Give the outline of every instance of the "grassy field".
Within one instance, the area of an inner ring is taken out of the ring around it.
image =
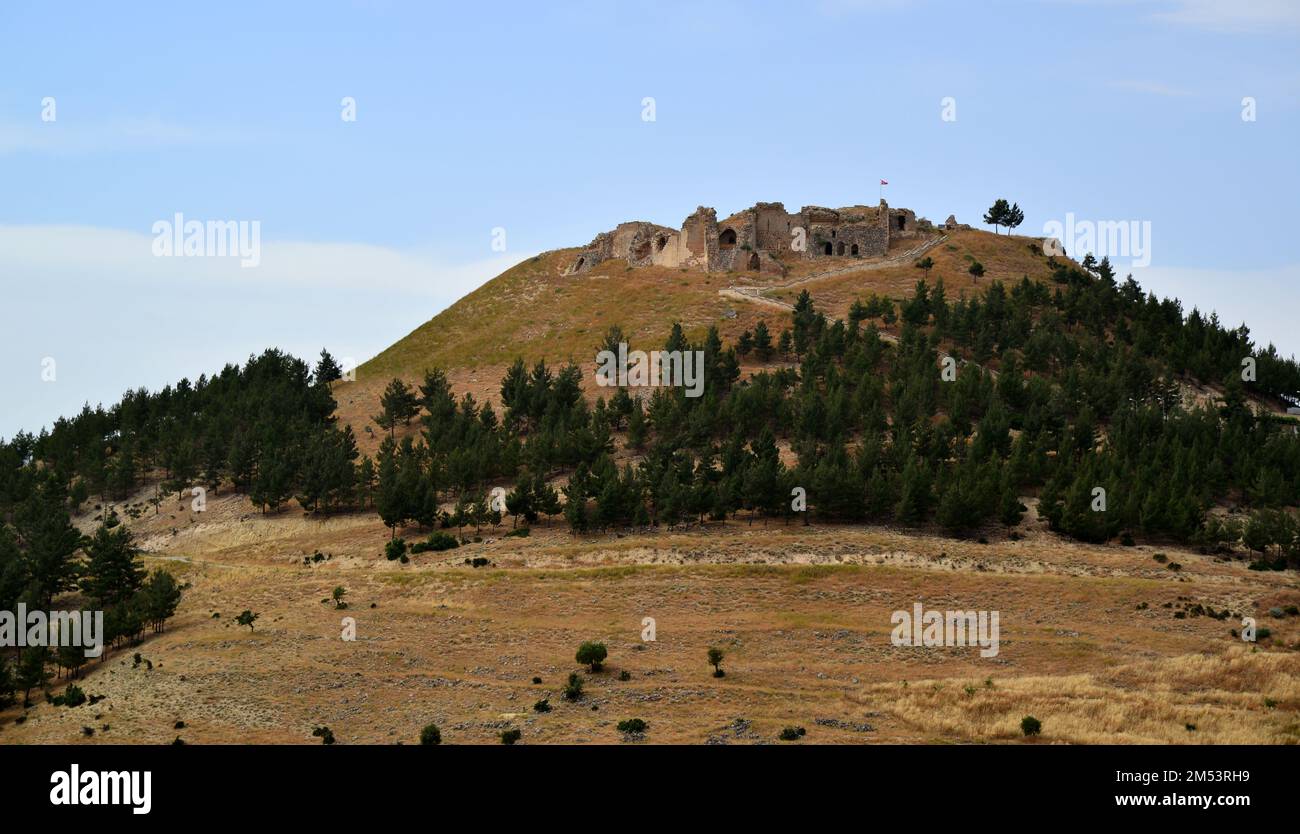
[[[480,531],[483,541],[400,565],[379,555],[387,533],[373,515],[348,515],[318,523],[292,511],[264,518],[236,496],[217,496],[202,515],[175,503],[132,523],[153,564],[166,566],[192,585],[167,632],[89,666],[79,685],[102,702],[71,709],[40,703],[20,725],[16,708],[0,714],[0,743],[245,742],[317,743],[311,730],[328,725],[340,743],[414,743],[425,723],[438,723],[446,743],[496,743],[502,729],[519,728],[525,743],[623,743],[616,723],[635,716],[650,723],[645,742],[776,743],[783,727],[805,727],[807,742],[1024,742],[1017,728],[1026,714],[1044,722],[1036,742],[1297,743],[1300,734],[1300,619],[1271,619],[1267,609],[1300,601],[1295,575],[1251,572],[1242,565],[1176,549],[1101,547],[1059,541],[1030,513],[1018,542],[990,532],[990,544],[950,540],[925,531],[731,522],[678,531],[573,537],[560,526],[537,525],[529,538],[504,538],[505,527]],[[1000,611],[1000,652],[984,659],[977,648],[893,646],[891,615],[918,602],[929,608]],[[560,696],[579,642],[600,639],[610,648],[605,670],[586,677],[586,696],[574,704]],[[1256,616],[1273,636],[1252,646],[1232,637],[1240,615]],[[725,677],[715,679],[705,657],[708,646],[723,648]],[[1232,610],[1237,620],[1177,614],[1198,606]],[[252,631],[232,622],[244,608],[261,614]],[[341,640],[344,616],[356,618],[356,641]],[[339,584],[347,589],[345,611],[327,600]],[[641,640],[645,617],[656,620],[655,641]],[[1184,566],[1176,572],[1153,557],[1159,552]],[[490,560],[478,570],[465,564],[470,557]],[[304,565],[303,558],[319,551],[327,559]],[[553,711],[533,711],[546,698]]]

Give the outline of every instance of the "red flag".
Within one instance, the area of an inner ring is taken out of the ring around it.
[[[881,179],[880,181],[880,185],[884,186],[889,184],[887,180]]]

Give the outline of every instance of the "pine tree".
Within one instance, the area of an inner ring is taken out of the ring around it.
[[[375,499],[375,505],[380,517],[391,532],[390,539],[395,538],[397,528],[405,519],[404,499],[400,491],[398,481],[399,467],[396,444],[391,437],[385,439],[381,445],[378,455],[378,481]]]
[[[392,437],[396,424],[401,423],[409,425],[411,418],[418,413],[419,403],[413,390],[404,382],[397,377],[390,381],[381,398],[381,413],[372,418],[380,427],[388,429]]]
[[[27,591],[31,600],[48,609],[56,595],[77,586],[78,567],[72,558],[82,545],[82,536],[72,525],[61,499],[42,489],[32,495],[19,509],[14,521],[21,553],[22,568],[28,584]]]
[[[363,507],[373,507],[373,496],[377,475],[373,460],[368,456],[364,456],[357,468],[357,473],[355,477],[356,491],[356,497],[359,504]]]
[[[322,349],[319,359],[313,374],[316,384],[326,386],[342,378],[343,372],[341,367],[326,349]]]
[[[999,197],[985,214],[983,218],[983,223],[994,225],[996,234],[999,226],[1007,223],[1009,213],[1011,208],[1007,200]]]
[[[132,535],[125,525],[119,524],[112,526],[105,522],[98,527],[85,548],[88,559],[83,571],[80,586],[97,604],[106,607],[119,604],[131,598],[141,586],[145,575],[137,560],[138,550],[135,546]]]
[[[760,361],[765,362],[769,361],[772,355],[772,351],[773,347],[770,333],[765,321],[761,319],[755,327],[753,338],[753,346],[757,357]]]
[[[161,569],[155,569],[141,588],[138,595],[140,612],[143,619],[156,633],[163,632],[165,621],[174,615],[182,596],[182,589],[170,573]]]

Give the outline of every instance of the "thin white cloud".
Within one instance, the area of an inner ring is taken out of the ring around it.
[[[821,0],[819,8],[823,15],[835,17],[865,12],[882,11],[892,11],[913,5],[913,0]]]
[[[1069,5],[1132,9],[1135,18],[1148,23],[1152,22],[1225,33],[1270,33],[1300,30],[1300,3],[1295,0],[1038,0],[1048,5]]]
[[[78,121],[65,111],[56,111],[55,121],[44,122],[39,119],[39,112],[34,110],[30,122],[19,123],[15,122],[0,123],[0,155],[26,152],[75,155],[80,154],[156,150],[162,148],[204,144],[225,144],[251,141],[256,137],[245,131],[222,128],[198,128],[169,122],[153,117],[119,119],[111,121],[90,123]]]
[[[1271,32],[1279,29],[1300,30],[1300,4],[1294,0],[1174,0],[1164,4],[1167,8],[1150,14],[1151,19],[1218,32],[1249,33]]]
[[[1168,97],[1185,97],[1193,94],[1189,91],[1174,87],[1159,81],[1141,80],[1123,80],[1110,83],[1112,87],[1133,92]]]
[[[63,225],[0,225],[0,272],[21,279],[59,280],[64,277],[88,277],[131,285],[218,287],[253,282],[311,288],[395,290],[438,298],[457,298],[534,253],[504,253],[469,262],[451,262],[432,253],[366,244],[262,240],[258,266],[242,267],[239,257],[158,257],[153,254],[154,237],[150,234],[96,227]]]

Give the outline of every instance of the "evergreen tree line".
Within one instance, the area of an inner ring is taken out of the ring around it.
[[[803,292],[775,345],[766,323],[727,348],[713,327],[694,344],[675,323],[663,350],[704,352],[704,395],[689,398],[681,388],[616,389],[588,405],[579,367],[514,362],[500,383],[501,408],[453,393],[445,373],[435,368],[416,388],[394,378],[382,396],[375,422],[388,433],[375,460],[359,459],[351,428],[336,428],[329,386],[339,371],[326,351],[315,370],[275,350],[191,387],[186,381],[157,395],[132,392],[110,411],[88,409],[37,438],[23,434],[0,446],[0,507],[9,515],[35,491],[76,505],[80,489],[113,493],[107,472],[131,470],[130,485],[154,470],[177,490],[199,477],[214,490],[227,482],[269,510],[295,498],[310,513],[372,507],[391,528],[480,525],[497,515],[531,518],[564,513],[574,530],[728,517],[825,519],[937,525],[962,534],[999,522],[1012,527],[1024,512],[1017,495],[1038,494],[1041,512],[1060,532],[1093,542],[1133,533],[1187,541],[1208,536],[1208,509],[1227,499],[1261,512],[1300,504],[1300,444],[1287,422],[1251,413],[1246,394],[1268,397],[1300,389],[1298,365],[1252,345],[1248,333],[1142,291],[1131,278],[1119,284],[1108,261],[1085,258],[1081,267],[1048,258],[1054,282],[993,282],[980,297],[948,299],[943,281],[921,280],[902,304],[873,296],[854,302],[845,320],[830,321]],[[1227,404],[1218,408],[1184,401],[1179,385],[1188,378],[1221,384]],[[741,352],[785,361],[738,384]],[[634,467],[613,464],[616,434],[638,458]],[[614,326],[596,348],[616,351],[627,337]],[[491,488],[509,485],[513,509],[488,499]],[[1241,359],[1255,358],[1256,378],[1243,381]],[[1294,541],[1278,542],[1272,552],[1287,559]],[[551,482],[567,477],[562,505]],[[884,325],[900,327],[898,339],[882,335]]]
[[[149,575],[141,568],[132,535],[113,513],[106,514],[92,536],[82,536],[70,523],[65,501],[39,489],[16,510],[10,523],[0,525],[0,610],[16,613],[20,603],[34,611],[66,610],[103,611],[102,660],[107,657],[107,648],[140,643],[146,631],[161,632],[178,607],[183,590],[171,573],[159,568]],[[48,666],[53,665],[59,673],[75,676],[88,661],[84,646],[34,646],[14,647],[11,654],[0,653],[0,705],[7,705],[19,691],[26,706],[32,690],[44,687],[49,679]],[[17,621],[17,627],[25,629],[27,624]]]
[[[1247,390],[1265,397],[1293,386],[1296,363],[1257,352],[1259,382],[1241,382],[1239,358],[1254,351],[1244,331],[1225,331],[1213,318],[1183,317],[1176,302],[1161,302],[1110,279],[1108,263],[1085,260],[1086,269],[1057,269],[1059,288],[1023,280],[1009,290],[995,282],[982,298],[947,301],[942,283],[919,281],[912,297],[900,305],[875,296],[853,304],[847,320],[828,321],[802,293],[781,344],[789,344],[799,367],[763,371],[736,386],[735,349],[722,350],[714,330],[705,339],[716,376],[700,398],[687,398],[679,388],[655,388],[638,398],[621,388],[587,410],[576,395],[576,370],[565,368],[572,420],[548,422],[544,365],[530,373],[517,361],[502,382],[504,448],[582,448],[578,456],[506,454],[496,475],[541,484],[558,467],[569,474],[563,512],[575,531],[747,515],[752,519],[794,518],[800,487],[812,518],[938,525],[951,533],[967,533],[988,524],[1016,525],[1025,509],[1017,496],[1038,493],[1042,513],[1059,532],[1093,542],[1131,533],[1207,543],[1223,539],[1207,513],[1217,501],[1235,501],[1270,519],[1269,511],[1300,504],[1300,443],[1286,421],[1255,416],[1245,403]],[[1222,408],[1183,402],[1180,379],[1215,373],[1227,396]],[[1295,562],[1297,543],[1284,523],[1272,525],[1276,556]],[[640,461],[620,468],[613,463],[612,431],[621,431]],[[426,448],[394,450],[395,459],[419,458],[430,473],[436,470]],[[878,323],[902,322],[897,343],[884,340]],[[943,380],[941,357],[959,363],[953,380]],[[785,465],[776,439],[786,442],[795,462]],[[422,524],[448,523],[434,510],[419,519]],[[664,349],[684,346],[677,326]],[[614,327],[600,348],[625,340]],[[1095,315],[1110,316],[1110,328],[1095,327]],[[599,442],[574,444],[578,435]]]

